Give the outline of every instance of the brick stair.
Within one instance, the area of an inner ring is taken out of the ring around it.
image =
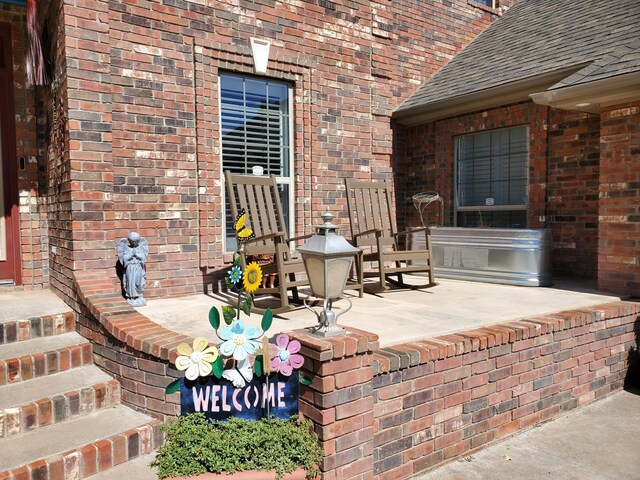
[[[92,346],[86,339],[75,332],[75,315],[69,311],[58,314],[41,315],[19,320],[0,317],[0,453],[0,480],[56,480],[92,478],[98,480],[114,468],[110,475],[121,473],[121,478],[132,478],[127,471],[143,472],[160,437],[159,421],[122,405],[120,384],[93,364]],[[141,478],[155,478],[149,468],[147,476],[136,475]]]

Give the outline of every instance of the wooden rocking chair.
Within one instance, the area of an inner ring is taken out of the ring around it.
[[[255,237],[245,243],[245,247],[241,255],[241,264],[243,269],[253,260],[264,258],[271,260],[261,265],[263,275],[268,279],[265,286],[259,287],[255,293],[254,302],[261,302],[260,297],[266,295],[275,296],[277,304],[271,309],[274,314],[282,313],[293,308],[289,301],[289,290],[294,303],[301,303],[298,293],[298,287],[309,285],[301,257],[293,257],[291,245],[295,246],[295,242],[312,236],[309,235],[289,239],[275,176],[258,176],[234,174],[225,170],[225,180],[228,200],[233,218],[236,218],[241,210],[245,209],[251,229],[254,231]],[[266,309],[254,304],[254,311],[262,312]]]
[[[377,262],[378,272],[367,272],[362,274],[368,276],[379,276],[381,289],[385,290],[389,289],[387,282],[406,287],[419,288],[435,285],[431,254],[431,240],[428,228],[420,228],[409,231],[397,232],[391,201],[391,190],[389,182],[359,181],[351,179],[345,179],[346,192],[353,244],[364,251],[364,262]],[[426,250],[400,250],[398,241],[399,237],[424,232],[426,239]],[[429,283],[422,285],[408,285],[404,283],[402,274],[428,272]],[[397,280],[388,277],[395,276]]]

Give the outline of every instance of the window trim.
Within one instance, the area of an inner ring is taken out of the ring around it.
[[[290,81],[275,78],[258,76],[245,73],[225,70],[220,70],[217,75],[218,83],[218,114],[219,132],[218,136],[219,140],[219,157],[221,177],[222,219],[222,232],[223,254],[228,254],[233,252],[227,247],[226,214],[227,195],[224,174],[223,136],[222,121],[222,84],[221,79],[222,75],[228,75],[245,78],[249,78],[266,82],[279,83],[287,86],[288,104],[288,118],[289,146],[288,165],[290,174],[289,177],[276,176],[276,183],[279,185],[287,185],[289,189],[288,207],[289,215],[289,223],[288,234],[291,238],[295,231],[296,222],[295,217],[295,174],[294,169],[295,147],[294,113],[295,85]]]
[[[458,227],[458,212],[473,211],[487,212],[490,211],[528,211],[529,205],[529,183],[530,179],[529,174],[529,168],[526,169],[527,202],[525,204],[505,205],[497,205],[489,206],[485,205],[471,206],[459,206],[458,183],[458,177],[459,147],[458,142],[461,137],[480,134],[484,133],[489,134],[496,131],[511,130],[518,128],[525,128],[527,141],[527,163],[530,164],[530,154],[529,127],[526,123],[521,125],[514,125],[507,127],[465,133],[453,136],[454,144],[453,201],[453,226]]]

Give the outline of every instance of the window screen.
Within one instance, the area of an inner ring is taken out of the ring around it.
[[[456,222],[458,226],[486,226],[526,228],[526,208],[528,201],[528,128],[523,126],[461,136],[456,138],[457,167],[456,174]]]

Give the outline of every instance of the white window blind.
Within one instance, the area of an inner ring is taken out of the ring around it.
[[[276,175],[279,187],[282,205],[288,229],[292,223],[290,216],[292,199],[291,156],[291,126],[290,109],[291,88],[287,83],[227,73],[221,73],[220,81],[222,168],[234,173],[247,174]],[[226,209],[226,251],[235,250],[235,239],[230,211],[227,204]]]

